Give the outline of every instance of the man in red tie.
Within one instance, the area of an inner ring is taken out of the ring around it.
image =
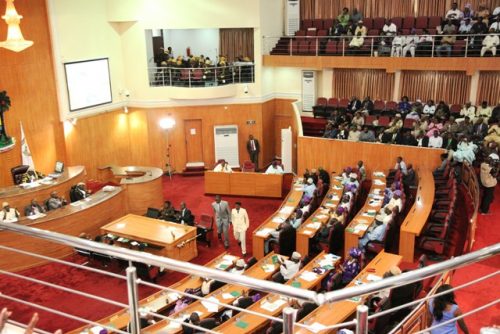
[[[258,168],[258,158],[260,150],[260,146],[258,140],[254,139],[253,135],[249,135],[249,139],[247,143],[247,150],[250,156],[250,160],[255,164],[256,171]]]

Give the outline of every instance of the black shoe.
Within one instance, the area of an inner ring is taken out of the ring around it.
[[[239,247],[241,244],[241,242],[239,240],[238,243]]]
[[[227,250],[229,247],[230,246],[226,245],[223,247]]]
[[[221,233],[218,233],[218,239],[221,240],[222,240]]]
[[[242,253],[242,256],[245,257],[248,255],[246,253]]]

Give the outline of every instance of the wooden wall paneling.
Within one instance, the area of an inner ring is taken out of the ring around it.
[[[130,160],[126,165],[151,166],[151,160],[150,155],[157,153],[145,148],[149,148],[149,126],[148,122],[147,111],[141,110],[139,111],[133,111],[127,115],[128,122],[129,140]]]
[[[267,163],[271,161],[277,155],[276,138],[281,136],[276,130],[275,123],[275,100],[271,100],[264,103],[262,107],[262,138],[258,138],[261,144],[261,152],[259,158],[259,162],[260,168],[264,167]]]
[[[394,166],[397,156],[402,156],[407,164],[412,163],[414,167],[423,170],[432,170],[438,166],[440,162],[440,155],[445,151],[440,149],[422,148],[408,146],[355,142],[319,138],[307,137],[298,137],[298,175],[303,174],[306,168],[315,168],[321,166],[330,172],[334,171],[341,172],[342,168],[349,166],[355,167],[357,163],[361,158],[364,162],[369,176],[372,171],[378,170],[382,170],[386,171]]]
[[[66,160],[62,125],[59,121],[59,115],[54,72],[53,69],[51,43],[47,15],[46,5],[44,0],[16,2],[16,9],[23,17],[21,27],[25,38],[35,42],[33,46],[19,53],[0,48],[0,90],[6,90],[11,99],[12,105],[10,110],[5,113],[5,118],[8,134],[16,138],[17,144],[13,150],[0,154],[0,186],[12,185],[10,168],[21,164],[20,129],[19,122],[22,121],[24,130],[32,153],[36,168],[45,173],[53,171],[55,160]],[[6,36],[6,24],[0,24],[0,36]]]
[[[281,129],[291,127],[292,131],[292,146],[293,144],[292,154],[293,164],[292,168],[295,172],[297,169],[297,128],[295,116],[292,104],[296,100],[288,99],[276,99],[275,102],[275,144],[275,155],[281,156]]]

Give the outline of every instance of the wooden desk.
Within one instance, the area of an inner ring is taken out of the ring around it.
[[[414,203],[407,215],[401,226],[399,246],[399,254],[403,256],[403,260],[409,262],[413,262],[414,258],[415,242],[416,237],[420,235],[427,221],[433,206],[435,193],[435,187],[433,173],[428,170],[419,171],[418,172],[418,187]]]
[[[275,230],[280,224],[288,219],[295,210],[299,204],[303,194],[303,184],[295,182],[295,183],[279,209],[258,227],[253,231],[252,240],[253,256],[259,259],[264,257],[264,244],[266,239],[270,236],[269,232],[263,233],[267,229],[271,229]]]
[[[279,264],[276,260],[275,264],[271,259],[276,255],[271,252],[266,257],[261,259],[251,267],[246,270],[243,275],[264,280],[270,279],[273,274],[279,269]],[[205,298],[216,298],[220,303],[231,304],[241,295],[250,290],[250,288],[233,284],[228,284],[205,296]],[[201,301],[195,301],[180,312],[172,314],[171,316],[180,320],[185,318],[194,312],[198,312],[201,320],[213,316],[216,312],[207,309]],[[182,327],[175,323],[167,320],[163,320],[155,324],[144,329],[144,333],[156,333],[161,330],[167,330],[171,333],[176,333],[182,331]],[[222,309],[219,305],[219,311]],[[264,265],[267,270],[264,270]]]
[[[142,308],[148,308],[153,312],[158,313],[172,306],[178,298],[170,292],[163,290],[161,290],[139,301],[139,306]],[[121,329],[127,327],[130,321],[130,317],[127,309],[123,309],[115,313],[96,322],[114,328]],[[201,287],[202,282],[202,278],[193,275],[189,275],[168,287],[184,293],[185,289],[195,289]],[[225,252],[205,264],[206,267],[217,269],[222,262],[231,259],[231,261],[235,261],[240,258],[228,254]],[[78,328],[68,333],[69,334],[78,334],[90,330],[91,326],[86,325]],[[223,270],[228,270],[233,266],[226,266]]]
[[[22,217],[18,223],[41,229],[65,234],[73,236],[78,236],[82,233],[87,233],[94,236],[98,234],[101,226],[125,214],[124,193],[119,186],[114,191],[110,192],[99,191],[89,197],[88,200],[81,201],[79,205],[66,205],[65,207],[47,212],[46,216],[35,220],[32,220],[26,217]],[[5,231],[0,231],[0,244],[11,247],[55,258],[63,258],[73,253],[73,248],[38,238],[34,238],[21,234]],[[16,271],[45,263],[48,263],[45,260],[8,251],[0,250],[0,269],[11,271]]]
[[[331,326],[345,321],[354,314],[357,306],[361,303],[362,299],[350,299],[328,304],[322,305],[299,322],[299,323],[311,325],[315,323],[325,326]],[[397,265],[401,262],[402,256],[393,254],[382,251],[368,264],[348,286],[349,287],[354,286],[356,281],[360,281],[367,284],[369,282],[367,278],[369,274],[381,277],[393,266]],[[315,333],[311,331],[297,327],[295,331],[296,334]],[[336,332],[323,330],[321,333]],[[376,272],[369,272],[372,268]]]
[[[163,170],[155,167],[139,166],[123,166],[110,165],[108,166],[100,167],[99,177],[102,181],[119,183],[123,187],[126,192],[126,197],[128,212],[131,213],[141,215],[145,213],[149,207],[160,208],[163,204],[163,193],[162,180]]]
[[[282,192],[283,175],[268,175],[260,173],[238,172],[229,173],[206,171],[204,179],[205,185],[205,194],[212,194],[229,195],[262,197],[281,198]]]
[[[102,234],[107,233],[130,240],[147,243],[151,246],[144,250],[157,255],[163,256],[182,261],[188,261],[197,256],[196,235],[196,228],[194,227],[131,214],[129,214],[101,227]]]
[[[344,188],[341,183],[342,178],[338,176],[336,177],[331,177],[330,187],[321,204],[311,216],[304,222],[301,225],[297,230],[296,239],[296,248],[299,253],[304,255],[309,253],[309,243],[311,238],[313,238],[322,227],[327,224],[330,218],[329,213],[330,208],[335,210],[342,197]]]
[[[349,251],[352,247],[358,247],[359,241],[365,234],[369,226],[374,222],[376,214],[382,206],[385,187],[386,189],[386,183],[385,174],[382,172],[373,172],[372,183],[368,196],[364,205],[350,223],[345,230],[344,256],[347,258]]]
[[[80,182],[83,182],[86,174],[84,166],[74,166],[70,167],[66,167],[63,173],[57,178],[55,178],[51,184],[41,184],[34,188],[24,189],[17,185],[3,188],[0,188],[0,201],[9,203],[11,207],[17,208],[22,215],[24,215],[24,208],[30,203],[32,199],[36,199],[41,204],[50,197],[50,193],[53,191],[57,191],[59,195],[65,197],[69,202],[69,191],[72,186]]]
[[[232,318],[222,324],[213,330],[223,333],[233,334],[254,333],[262,328],[269,323],[268,319],[252,314],[241,313],[237,316]],[[319,275],[313,280],[305,280],[302,275],[306,272],[311,272],[313,268],[321,266],[320,263],[327,255],[323,251],[313,259],[292,279],[285,284],[307,290],[316,288],[330,271],[329,265],[323,274]],[[247,308],[249,310],[271,316],[278,316],[285,307],[289,306],[289,301],[286,299],[282,299],[278,294],[271,294]],[[279,305],[274,311],[270,311],[266,306],[266,303],[276,303]],[[339,259],[335,258],[330,263],[333,268]],[[246,328],[242,328],[241,321],[247,324]]]

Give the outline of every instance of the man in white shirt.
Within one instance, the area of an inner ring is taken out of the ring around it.
[[[393,23],[391,19],[387,19],[382,29],[384,35],[389,36],[394,36],[397,32],[397,26]]]
[[[303,198],[304,202],[307,202],[312,199],[314,195],[314,191],[316,190],[316,187],[314,183],[312,178],[308,178],[306,181],[306,183],[303,187],[303,191],[304,193]]]
[[[405,37],[403,51],[403,55],[401,56],[405,57],[409,50],[411,57],[415,57],[415,50],[419,42],[419,38],[416,33],[416,29],[412,29],[412,35],[408,36]]]
[[[216,165],[213,171],[216,172],[232,173],[232,169],[229,167],[227,162],[226,161],[222,161],[222,162]]]
[[[474,121],[476,114],[476,110],[475,106],[473,106],[472,107],[471,102],[466,102],[466,103],[460,112],[460,116],[463,116],[459,119],[457,119],[457,122],[459,122],[463,121],[465,117],[470,117],[468,118],[472,121]]]
[[[402,174],[405,175],[407,174],[407,167],[401,156],[399,156],[398,158],[397,156],[397,161],[395,165],[395,170],[401,170]]]
[[[354,33],[356,37],[357,35],[358,37],[358,33],[361,33],[361,36],[366,36],[367,32],[367,30],[366,26],[363,25],[363,21],[358,21],[358,23]]]
[[[496,56],[497,47],[499,43],[499,38],[498,34],[495,34],[493,29],[490,29],[490,33],[484,38],[482,44],[483,46],[480,54],[482,58],[488,50],[489,51],[491,52],[493,56]]]
[[[490,26],[490,32],[492,28],[494,32],[499,33],[500,33],[500,16],[498,16],[496,20],[496,21],[493,22]]]
[[[396,206],[398,208],[398,212],[401,212],[402,208],[402,201],[401,197],[402,193],[401,190],[395,190],[392,197],[389,201],[384,207],[384,211],[387,208],[392,211]]]
[[[231,214],[231,220],[233,227],[233,232],[234,236],[237,241],[241,246],[243,256],[247,255],[246,254],[246,232],[249,226],[249,218],[246,209],[241,207],[241,202],[235,202],[235,208],[232,209]]]
[[[459,29],[459,33],[462,34],[469,34],[472,27],[472,24],[470,18],[467,18],[461,22]]]
[[[284,174],[283,168],[280,165],[279,166],[277,161],[273,161],[271,165],[268,168],[265,173],[266,174]]]
[[[230,270],[230,273],[241,275],[244,273],[246,266],[245,260],[241,259],[238,259],[235,264],[235,267]]]
[[[279,262],[281,263],[280,268],[280,272],[273,276],[273,280],[277,282],[283,283],[289,280],[295,276],[300,269],[301,261],[301,254],[297,252],[293,252],[290,259],[284,260],[279,256],[278,257]]]
[[[397,34],[397,32],[396,32],[393,38],[392,43],[391,53],[391,57],[400,57],[402,54],[402,47],[405,42],[405,38]]]
[[[364,251],[367,244],[371,241],[379,241],[379,242],[383,241],[386,232],[387,226],[387,225],[383,223],[383,222],[376,219],[375,218],[374,224],[369,227],[365,235],[359,240],[359,244],[358,247],[363,251]]]
[[[429,138],[429,140],[428,147],[437,148],[441,148],[442,146],[443,141],[441,136],[439,136],[439,131],[435,130],[433,133],[433,136]]]
[[[428,100],[426,104],[425,104],[423,109],[423,113],[427,115],[434,115],[436,107],[435,108],[434,101],[432,100]]]
[[[364,42],[364,38],[361,32],[358,32],[352,39],[349,44],[350,49],[351,48],[358,49],[362,46]]]
[[[17,222],[20,215],[17,209],[13,208],[11,208],[8,202],[3,202],[2,206],[2,210],[0,212],[0,222]]]
[[[452,20],[461,20],[463,17],[463,12],[458,9],[458,6],[456,2],[454,2],[453,4],[452,2],[451,8],[446,14],[446,18]]]

